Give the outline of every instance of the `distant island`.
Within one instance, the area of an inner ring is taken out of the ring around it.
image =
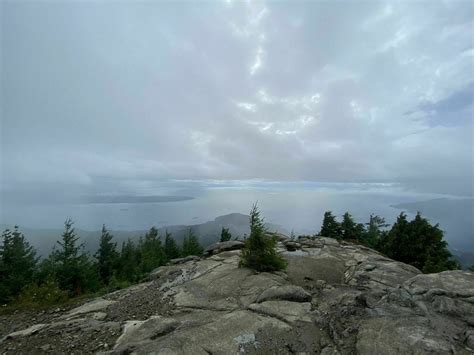
[[[85,203],[94,204],[119,204],[126,203],[130,204],[139,203],[155,203],[174,202],[185,201],[194,199],[194,197],[186,196],[169,196],[165,195],[147,196],[123,195],[95,195],[93,196],[87,196],[83,199],[87,202]]]

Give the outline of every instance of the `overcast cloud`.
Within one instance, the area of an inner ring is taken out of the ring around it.
[[[1,1],[2,86],[1,171],[3,192],[65,187],[81,191],[138,192],[144,186],[154,186],[169,180],[236,180],[259,179],[281,181],[368,182],[397,183],[418,191],[473,195],[473,98],[474,92],[473,5],[472,1],[441,1],[391,2],[373,1],[237,2],[149,2],[79,1],[75,2]]]

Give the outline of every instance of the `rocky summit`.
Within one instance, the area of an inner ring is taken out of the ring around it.
[[[177,260],[154,271],[147,282],[111,293],[74,308],[1,316],[0,353],[98,353],[111,354],[134,353],[175,354],[295,353],[318,354],[472,354],[474,350],[474,273],[461,271],[449,271],[436,274],[423,274],[414,267],[392,260],[368,248],[325,238],[303,238],[293,241],[280,234],[278,248],[288,261],[288,268],[283,272],[259,273],[238,266],[241,243],[232,241],[212,245],[202,258],[193,257]]]

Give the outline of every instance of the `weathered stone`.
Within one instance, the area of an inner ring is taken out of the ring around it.
[[[71,318],[80,315],[88,313],[95,312],[105,309],[109,306],[115,303],[116,303],[116,301],[108,300],[100,298],[99,298],[84,304],[83,305],[73,309],[64,315],[63,318]]]
[[[110,353],[215,354],[249,353],[396,354],[472,354],[474,343],[474,273],[455,271],[424,275],[414,267],[391,260],[377,252],[362,246],[320,237],[297,239],[302,248],[290,251],[284,246],[295,242],[279,235],[278,249],[289,263],[287,269],[277,272],[259,272],[239,266],[240,250],[210,249],[210,256],[206,258],[193,257],[174,261],[153,271],[149,281],[109,294],[68,311],[61,309],[34,314],[32,322],[9,326],[5,316],[0,316],[0,334],[4,336],[0,346],[0,353],[35,353],[42,351],[59,353],[78,352],[83,353],[106,352]],[[9,332],[12,339],[5,337]]]
[[[169,263],[171,265],[176,265],[183,264],[190,261],[199,261],[201,258],[197,256],[193,255],[192,255],[181,258],[171,259]]]
[[[286,241],[283,243],[287,250],[290,251],[296,251],[297,249],[301,249],[301,244],[293,241]]]
[[[35,324],[26,329],[18,331],[13,332],[9,334],[4,338],[9,339],[15,339],[20,337],[24,337],[32,335],[36,333],[47,326],[47,324]]]
[[[270,288],[261,293],[255,302],[259,303],[270,300],[284,300],[296,302],[309,302],[312,298],[311,294],[306,291],[301,287],[292,285],[285,286],[279,286]]]
[[[205,255],[211,255],[220,253],[225,251],[229,251],[241,249],[243,248],[244,244],[242,241],[234,240],[230,241],[222,242],[215,243],[207,247],[204,252]]]
[[[91,316],[92,319],[100,321],[105,319],[107,316],[108,315],[104,312],[94,312],[96,313],[92,313]]]
[[[118,339],[115,346],[115,349],[119,349],[122,347],[129,347],[138,344],[142,345],[147,342],[150,342],[159,337],[171,332],[176,329],[179,324],[179,322],[173,319],[157,316],[153,316],[145,321],[127,321],[124,326],[122,334]]]
[[[381,354],[426,354],[430,353],[443,354],[452,354],[452,345],[448,337],[442,335],[431,329],[426,321],[423,317],[391,318],[372,318],[364,321],[359,329],[357,339],[357,353],[362,355]]]
[[[311,318],[309,313],[311,309],[311,304],[307,302],[302,303],[298,302],[294,302],[282,300],[277,301],[267,301],[260,303],[251,304],[248,308],[253,311],[288,322],[294,322],[298,321],[303,322],[310,322]]]

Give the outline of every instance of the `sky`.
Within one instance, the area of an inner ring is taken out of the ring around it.
[[[1,191],[4,199],[21,194],[53,197],[59,194],[140,194],[180,181],[230,181],[243,184],[248,181],[359,183],[395,184],[411,191],[473,196],[474,6],[472,1],[271,1],[146,2],[138,1],[3,1],[1,5]]]

